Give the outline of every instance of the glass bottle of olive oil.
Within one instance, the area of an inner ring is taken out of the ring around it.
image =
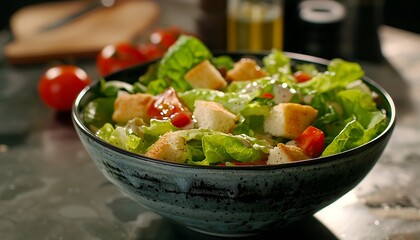
[[[228,3],[227,39],[228,37],[227,46],[229,51],[242,50],[256,51],[269,50],[273,48],[282,49],[283,45],[283,21],[282,0],[229,0]]]

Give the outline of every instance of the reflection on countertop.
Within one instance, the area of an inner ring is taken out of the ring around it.
[[[43,106],[36,95],[36,82],[43,69],[38,66],[28,67],[14,67],[2,62],[5,67],[0,69],[0,167],[3,171],[0,175],[0,239],[142,239],[220,239],[194,232],[162,218],[131,201],[105,179],[87,155],[78,139],[68,115],[64,114],[55,114]],[[380,32],[383,53],[387,61],[383,63],[362,63],[368,75],[385,87],[396,101],[398,116],[398,121],[392,138],[382,157],[368,176],[353,190],[336,202],[310,217],[288,227],[245,239],[336,239],[420,239],[420,233],[420,172],[420,94],[420,35],[389,27],[383,26]],[[88,71],[93,72],[95,67],[84,62]]]

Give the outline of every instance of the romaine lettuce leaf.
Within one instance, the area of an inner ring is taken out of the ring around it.
[[[228,136],[220,134],[216,134],[214,135],[207,135],[202,138],[203,150],[204,155],[206,156],[206,160],[210,163],[217,163],[229,161],[234,161],[249,162],[259,160],[262,158],[261,151],[255,149],[248,146],[240,139],[232,136]]]
[[[379,122],[374,126],[366,130],[357,120],[351,120],[345,127],[334,139],[325,149],[322,154],[322,156],[326,156],[331,155],[338,153],[357,147],[370,141],[375,138],[378,134],[382,132],[386,126],[386,121]]]
[[[111,123],[107,123],[96,132],[96,136],[112,144],[121,148],[132,152],[141,153],[145,153],[148,147],[150,147],[153,143],[157,141],[159,137],[167,132],[177,130],[177,128],[172,125],[170,121],[156,120],[151,120],[149,127],[146,125],[138,126],[138,130],[141,134],[135,133],[137,132],[131,130],[132,126],[128,127],[128,126],[123,127],[118,125],[115,129]]]
[[[234,66],[234,62],[232,58],[230,56],[226,55],[221,55],[223,56],[213,57],[215,58],[211,59],[211,63],[217,68],[225,68],[223,69],[229,70],[233,68]]]
[[[183,92],[192,88],[191,87],[186,80],[185,82],[184,76],[189,70],[199,63],[206,59],[212,59],[212,54],[208,48],[198,39],[192,36],[182,35],[178,39],[168,50],[161,60],[157,72],[157,77],[169,86],[173,87],[177,92]]]
[[[325,156],[341,152],[361,145],[371,140],[380,134],[386,126],[388,120],[385,114],[381,111],[377,109],[376,105],[373,101],[371,95],[358,89],[343,90],[336,95],[344,110],[344,116],[351,120],[342,120],[341,123],[347,123],[341,131],[325,149],[322,155]]]
[[[178,93],[178,95],[182,100],[182,101],[192,112],[194,109],[194,104],[196,100],[200,100],[213,101],[222,104],[225,108],[234,113],[237,114],[246,107],[246,106],[252,99],[256,97],[252,94],[241,94],[233,92],[223,92],[215,90],[207,89],[195,89],[181,93]]]
[[[143,144],[142,139],[134,135],[130,134],[128,134],[124,127],[118,126],[114,129],[114,128],[110,123],[106,123],[102,128],[98,130],[96,134],[97,136],[113,145],[126,150],[133,152],[141,153],[142,145]]]
[[[238,123],[233,131],[234,134],[245,134],[250,136],[254,136],[256,132],[257,133],[264,133],[264,118],[269,115],[271,108],[270,106],[262,104],[258,101],[254,101],[247,105],[241,112],[241,116]]]
[[[189,130],[181,130],[177,132],[186,140],[189,147],[189,163],[200,164],[204,165],[222,163],[228,161],[239,161],[246,162],[261,160],[265,154],[268,154],[269,150],[272,147],[268,142],[244,135],[232,135],[210,130],[200,129],[191,129]]]
[[[299,64],[295,64],[297,65],[295,67],[297,71],[302,71],[311,75],[312,76],[313,76],[320,72],[319,71],[314,64],[310,63],[303,63]]]
[[[281,82],[277,81],[277,80],[270,77],[265,77],[260,79],[247,81],[235,81],[231,83],[230,84],[226,90],[228,92],[244,93],[248,93],[257,91],[272,92],[273,85],[276,84],[281,84]]]
[[[336,88],[345,88],[348,84],[357,80],[363,76],[364,72],[361,67],[358,63],[350,62],[340,59],[333,59],[328,66],[328,71],[315,75],[311,80],[298,84],[302,92],[308,94],[321,93],[332,90]]]
[[[105,79],[101,79],[100,82],[100,89],[101,93],[105,95],[107,97],[117,97],[119,91],[124,91],[129,93],[133,93],[133,85],[129,84],[129,83],[117,80],[106,81]]]
[[[102,98],[97,98],[89,102],[86,106],[83,111],[83,120],[87,127],[88,126],[91,131],[95,132],[107,122],[112,122],[112,116],[114,109],[114,104],[115,98],[108,98],[100,97]]]
[[[263,60],[264,68],[267,72],[269,75],[273,75],[281,73],[284,74],[290,74],[291,72],[291,67],[290,63],[291,61],[289,57],[285,55],[286,54],[281,51],[276,49],[273,49],[270,53],[270,54],[264,57]]]
[[[353,89],[349,90],[345,90],[338,93],[337,96],[343,107],[345,116],[350,117],[354,115],[358,122],[366,129],[372,128],[374,126],[378,123],[386,119],[386,115],[382,112],[378,110],[375,103],[372,99],[371,95],[362,91],[358,89]]]
[[[231,161],[250,162],[260,160],[263,158],[264,154],[267,154],[270,147],[269,145],[260,140],[243,135],[234,135],[222,134],[212,134],[203,136],[202,140],[203,148],[203,152],[206,158],[204,159],[211,164],[224,162]]]

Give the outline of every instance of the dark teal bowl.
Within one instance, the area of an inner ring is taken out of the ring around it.
[[[73,122],[81,141],[94,162],[105,177],[136,202],[162,216],[175,221],[195,230],[215,235],[231,236],[246,235],[284,226],[315,213],[336,200],[356,186],[368,174],[383,152],[394,129],[396,111],[391,97],[373,81],[365,77],[363,81],[378,93],[380,107],[385,109],[390,120],[386,130],[373,140],[361,146],[342,153],[326,157],[281,165],[229,167],[196,166],[162,161],[131,153],[111,145],[95,136],[83,123],[82,110],[98,90],[99,84],[95,83],[82,91],[76,99],[72,112]],[[111,80],[116,79],[132,82],[136,81],[140,75],[146,71],[148,63],[121,71],[108,77]],[[326,60],[298,54],[288,53],[293,62],[315,63],[322,68],[327,64]],[[244,53],[230,54],[235,59],[248,54]],[[266,54],[253,54],[258,59]]]

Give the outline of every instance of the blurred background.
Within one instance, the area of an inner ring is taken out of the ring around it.
[[[417,33],[420,33],[419,15],[420,1],[414,0],[346,0],[329,1],[321,0],[280,0],[284,28],[280,30],[284,36],[275,42],[281,41],[281,47],[286,51],[303,53],[326,58],[343,57],[350,59],[378,62],[382,60],[381,52],[377,29],[381,25],[386,25]],[[195,18],[196,26],[184,26],[180,18],[179,25],[189,31],[196,32],[206,43],[211,49],[228,49],[227,22],[227,14],[230,2],[241,2],[234,0],[219,0],[215,1],[197,0],[171,0],[171,2],[182,2],[196,10],[189,17]],[[10,19],[18,10],[26,6],[39,3],[54,2],[50,0],[18,0],[16,1],[2,1],[0,9],[0,30],[10,29]],[[163,5],[172,5],[173,3],[161,1]],[[247,2],[255,2],[254,0],[250,0]],[[273,2],[272,0],[262,2]]]

